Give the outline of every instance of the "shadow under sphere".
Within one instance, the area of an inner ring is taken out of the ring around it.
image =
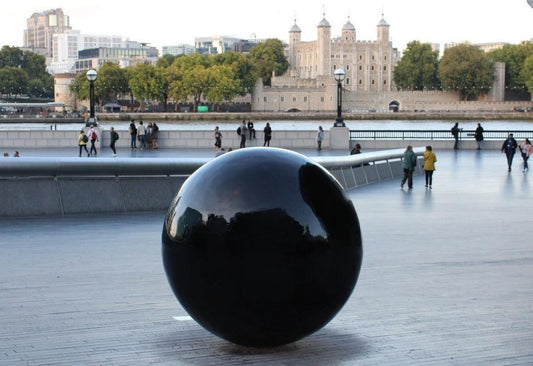
[[[362,262],[362,243],[359,222],[352,202],[347,199],[341,186],[329,172],[303,155],[277,148],[248,148],[224,154],[201,167],[186,181],[172,202],[165,220],[162,236],[163,263],[172,290],[184,308],[200,325],[220,337],[240,345],[257,347],[276,346],[296,341],[320,329],[333,318],[349,298],[356,284]]]

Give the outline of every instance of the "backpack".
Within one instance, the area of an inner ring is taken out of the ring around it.
[[[114,139],[117,140],[119,139],[119,134],[115,131],[113,131]]]
[[[87,135],[83,134],[82,139],[83,142],[87,143],[88,142],[88,138]]]
[[[96,140],[97,139],[97,135],[95,131],[93,131],[91,135],[91,139]]]
[[[238,135],[241,135],[241,127],[239,126],[236,131]]]

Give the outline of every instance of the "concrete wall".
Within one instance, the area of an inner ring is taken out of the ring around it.
[[[9,150],[28,148],[64,148],[77,147],[79,131],[63,131],[53,130],[31,131],[18,131],[0,130],[0,149]],[[178,148],[197,149],[213,148],[215,143],[213,131],[183,130],[160,131],[158,141],[160,148],[180,149]],[[274,131],[270,146],[291,149],[296,149],[316,147],[316,131]],[[221,130],[223,135],[222,144],[223,148],[238,148],[240,143],[240,137],[236,132],[236,128],[231,130]],[[130,147],[130,134],[126,131],[117,131],[120,137],[116,147]],[[247,146],[262,146],[264,141],[264,135],[262,131],[257,131],[255,139],[247,139]],[[108,146],[110,142],[110,132],[99,129],[100,138],[97,147]],[[326,149],[330,147],[329,131],[325,131],[325,139],[322,146]]]
[[[78,131],[12,131],[0,130],[0,150],[8,151],[41,148],[77,148]],[[405,147],[409,144],[416,146],[424,146],[428,144],[440,149],[452,149],[454,143],[450,135],[450,140],[371,140],[349,141],[349,132],[347,128],[337,128],[330,130],[325,130],[325,138],[322,145],[323,149],[348,149],[353,147],[357,141],[366,149],[385,149]],[[181,130],[179,131],[160,131],[158,140],[160,148],[177,149],[213,149],[214,139],[212,131]],[[274,131],[270,146],[291,149],[304,149],[316,147],[316,131]],[[235,130],[222,130],[223,136],[222,146],[227,149],[239,147],[240,139]],[[120,138],[116,146],[122,148],[130,146],[130,137],[128,131],[118,131]],[[264,138],[262,131],[257,131],[255,139],[247,139],[246,147],[258,146],[263,146]],[[96,147],[108,146],[110,142],[109,131],[99,131],[100,139]],[[477,146],[473,138],[460,141],[460,149],[476,149]],[[483,142],[484,148],[499,149],[503,141],[491,141],[487,140]]]
[[[166,210],[186,178],[173,176],[148,176],[144,177],[56,177],[0,178],[0,186],[4,200],[0,206],[0,217],[12,217],[54,215],[64,215],[97,212],[125,212]]]

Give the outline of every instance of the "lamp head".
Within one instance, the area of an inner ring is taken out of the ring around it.
[[[88,80],[91,81],[91,82],[96,80],[97,78],[97,72],[93,69],[92,69],[88,71],[86,75]]]
[[[336,69],[334,72],[334,77],[337,82],[340,82],[344,80],[346,74],[344,70],[342,69]]]

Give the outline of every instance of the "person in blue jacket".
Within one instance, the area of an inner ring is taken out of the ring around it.
[[[518,148],[517,142],[514,138],[512,133],[510,133],[508,137],[503,143],[502,147],[501,148],[501,152],[506,154],[508,166],[508,172],[511,172],[511,169],[514,156],[516,152],[517,146]]]
[[[403,155],[402,162],[402,166],[404,175],[401,181],[401,186],[402,190],[406,181],[407,181],[409,190],[413,188],[413,178],[412,178],[417,162],[417,158],[415,153],[414,153],[411,145],[408,145]]]

